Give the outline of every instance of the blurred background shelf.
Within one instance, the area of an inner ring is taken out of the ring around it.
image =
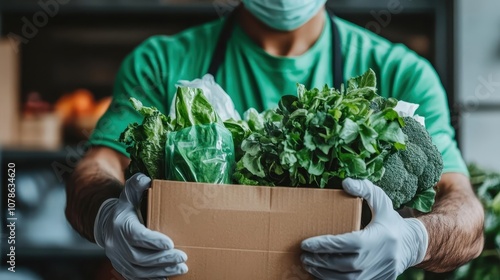
[[[0,149],[0,159],[2,159],[2,162],[12,161],[16,162],[23,161],[27,161],[33,164],[38,164],[36,163],[45,164],[51,161],[61,161],[65,160],[66,156],[68,155],[68,151],[63,149],[57,150],[50,150],[34,149],[15,147],[4,147]]]
[[[128,13],[132,12],[145,13],[173,13],[177,14],[182,13],[191,14],[195,13],[210,14],[217,14],[217,11],[225,10],[229,10],[237,4],[238,0],[142,0],[138,1],[134,0],[73,0],[69,1],[61,1],[61,13],[109,12],[118,13]],[[338,12],[365,12],[366,8],[377,9],[386,9],[388,5],[388,1],[350,0],[337,0],[329,2],[329,5],[338,9]],[[39,10],[38,0],[4,0],[1,9],[8,12],[34,12]],[[406,8],[404,13],[416,11],[432,10],[438,4],[431,0],[421,0],[417,1],[403,1]]]
[[[145,0],[139,1],[102,0],[96,1],[73,0],[58,6],[58,11],[55,16],[48,18],[48,24],[38,28],[36,35],[25,44],[21,43],[22,50],[21,65],[21,102],[27,99],[27,94],[33,91],[39,92],[47,102],[55,102],[61,94],[80,88],[85,88],[91,91],[97,99],[111,95],[115,75],[123,58],[145,39],[151,36],[161,34],[174,34],[186,28],[225,16],[238,4],[238,0]],[[436,68],[448,93],[449,104],[455,104],[454,75],[454,44],[453,29],[455,1],[449,0],[438,1],[426,0],[411,1],[407,0],[334,0],[327,4],[339,16],[376,32],[394,42],[404,43],[421,55],[429,59]],[[0,6],[0,36],[8,37],[13,34],[21,36],[26,20],[32,22],[33,16],[43,10],[36,0],[3,0]],[[451,113],[458,114],[458,108]]]

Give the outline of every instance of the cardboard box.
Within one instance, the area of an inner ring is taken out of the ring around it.
[[[350,196],[341,190],[334,190],[302,188],[265,187],[234,185],[221,185],[154,180],[148,195],[148,215],[147,224],[149,228],[165,233],[174,241],[176,248],[187,252],[189,272],[173,279],[219,280],[224,279],[252,280],[313,279],[302,268],[300,260],[301,251],[300,246],[301,241],[309,237],[327,234],[336,234],[354,231],[360,229],[361,215],[361,199]]]
[[[0,111],[2,114],[2,120],[0,123],[0,146],[6,145],[8,146],[16,144],[18,135],[19,95],[19,56],[11,44],[8,40],[0,40]]]
[[[62,145],[62,119],[55,113],[46,113],[44,114],[22,118],[20,122],[20,131],[18,143],[24,148],[50,150],[59,150]]]

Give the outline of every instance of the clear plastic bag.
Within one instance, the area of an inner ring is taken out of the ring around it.
[[[178,131],[168,133],[165,150],[166,168],[165,172],[167,179],[171,180],[191,182],[199,182],[221,184],[227,184],[231,183],[232,176],[235,162],[234,147],[231,133],[224,126],[216,123],[211,124],[197,125],[185,128]]]
[[[214,77],[210,74],[206,74],[200,79],[196,79],[192,81],[183,80],[177,81],[177,86],[183,86],[193,88],[198,88],[202,89],[204,95],[220,117],[224,121],[230,119],[239,120],[242,118],[236,110],[233,102],[229,95],[215,82]],[[168,115],[172,118],[175,118],[175,102],[171,102],[170,114]],[[175,95],[173,101],[176,97]]]

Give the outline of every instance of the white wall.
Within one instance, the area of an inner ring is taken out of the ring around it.
[[[456,29],[457,51],[456,55],[457,75],[457,85],[458,101],[465,105],[467,113],[462,114],[461,127],[462,151],[465,159],[469,162],[473,161],[487,167],[500,171],[500,0],[457,0]],[[498,109],[491,111],[484,111],[474,105],[479,103],[486,104],[499,104]]]

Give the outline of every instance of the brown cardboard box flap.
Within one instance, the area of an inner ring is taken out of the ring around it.
[[[300,268],[300,242],[309,237],[326,234],[338,234],[360,229],[361,199],[350,196],[341,190],[314,189],[308,188],[263,187],[234,185],[222,185],[154,180],[149,195],[148,227],[166,234],[174,241],[176,247],[187,252],[189,259],[187,263],[190,271],[178,279],[282,279],[283,275],[297,276],[301,274],[305,277],[296,279],[309,279],[307,274]]]

